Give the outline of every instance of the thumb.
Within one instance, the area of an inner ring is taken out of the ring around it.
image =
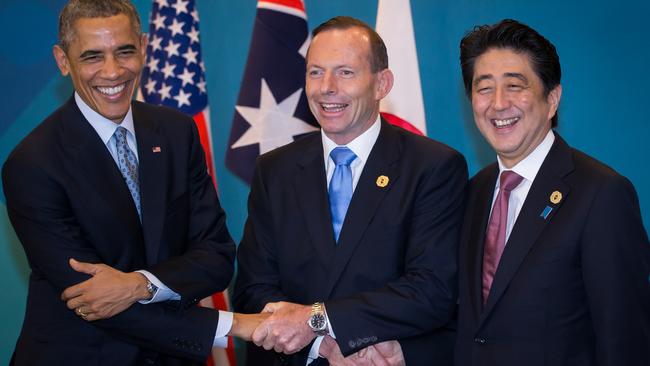
[[[270,302],[266,304],[262,311],[262,313],[273,313],[282,307],[280,302]]]
[[[78,261],[73,258],[70,258],[69,261],[70,266],[76,271],[92,275],[92,276],[96,275],[99,271],[99,266],[95,264],[87,263]]]

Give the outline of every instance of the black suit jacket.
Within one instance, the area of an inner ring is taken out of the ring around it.
[[[629,181],[601,163],[570,147],[556,133],[556,140],[538,172],[516,221],[497,269],[487,304],[482,308],[481,275],[484,237],[498,171],[496,163],[482,170],[471,180],[461,240],[460,269],[460,306],[458,331],[457,362],[458,366],[561,365],[579,366],[584,365],[632,366],[650,365],[650,248],[647,235],[643,227],[636,192]],[[549,199],[555,190],[562,194],[561,201],[554,204]],[[545,219],[541,214],[547,206],[552,210]]]
[[[463,157],[449,147],[382,122],[380,133],[365,165],[351,200],[337,246],[334,239],[329,206],[321,136],[319,132],[261,156],[258,161],[249,199],[249,216],[238,254],[239,268],[234,301],[237,309],[247,312],[259,312],[267,302],[284,301],[306,304],[323,301],[342,352],[348,354],[382,341],[419,336],[437,329],[431,337],[435,342],[423,342],[419,339],[402,343],[409,365],[428,360],[427,354],[440,348],[451,356],[453,343],[442,339],[440,330],[450,323],[456,303],[457,255],[458,233],[468,169]],[[309,346],[293,359],[294,364],[303,365]],[[381,174],[389,178],[388,186],[380,187],[376,182]]]
[[[188,117],[170,109],[133,102],[132,108],[138,148],[142,214],[141,223],[127,186],[107,148],[71,98],[33,131],[15,148],[4,165],[2,175],[10,220],[25,250],[31,270],[25,319],[15,352],[16,364],[115,365],[139,364],[147,359],[164,363],[158,353],[196,360],[205,359],[211,348],[218,318],[217,312],[193,306],[200,299],[227,286],[233,272],[234,246],[225,225],[225,218],[206,168],[204,156],[193,121]],[[87,275],[73,271],[68,264],[69,258],[92,263],[104,263],[123,271],[146,269],[181,296],[182,301],[143,305],[136,303],[124,312],[106,320],[86,322],[69,310],[59,297],[64,289],[87,279]]]

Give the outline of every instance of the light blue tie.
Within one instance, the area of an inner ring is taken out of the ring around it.
[[[128,187],[136,207],[139,216],[141,216],[140,194],[138,168],[138,163],[135,154],[129,147],[127,143],[127,130],[123,127],[119,126],[115,131],[114,136],[116,142],[118,162],[118,166],[123,177]]]
[[[351,150],[346,147],[337,147],[331,151],[330,155],[336,166],[332,177],[330,181],[329,190],[329,201],[335,239],[338,243],[339,236],[352,195],[352,174],[350,165],[356,156]]]

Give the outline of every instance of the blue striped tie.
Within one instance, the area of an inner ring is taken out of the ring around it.
[[[128,187],[137,210],[139,216],[141,216],[140,194],[138,168],[138,163],[135,154],[129,147],[127,143],[127,130],[123,127],[119,126],[115,131],[114,136],[116,142],[118,162],[118,166],[123,177]]]
[[[351,150],[346,147],[337,147],[331,151],[330,155],[336,166],[332,177],[330,181],[329,190],[329,201],[335,239],[338,244],[339,237],[350,201],[352,197],[352,174],[350,165],[356,156]]]

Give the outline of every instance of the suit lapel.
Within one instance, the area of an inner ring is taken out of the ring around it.
[[[546,226],[553,218],[562,205],[569,193],[569,186],[563,182],[564,176],[574,169],[570,150],[564,141],[556,133],[556,139],[548,155],[544,161],[533,183],[515,223],[496,272],[488,300],[482,315],[482,320],[487,317],[504,292],[528,253]],[[553,203],[550,197],[555,192],[560,192],[563,198],[559,202]],[[549,206],[551,210],[545,214]]]
[[[81,113],[72,97],[66,104],[62,123],[63,129],[62,139],[67,153],[71,156],[67,161],[74,162],[73,170],[80,172],[79,179],[84,180],[95,190],[99,199],[115,213],[115,218],[122,222],[119,229],[124,230],[131,233],[130,237],[142,237],[140,223],[136,208],[128,188],[116,164],[106,146],[97,133]]]
[[[328,198],[322,143],[320,134],[314,134],[311,142],[307,150],[299,161],[299,171],[294,182],[294,188],[300,210],[305,220],[310,237],[318,256],[322,261],[325,268],[329,267],[335,248],[335,244]]]
[[[361,241],[366,230],[372,221],[377,209],[385,196],[391,189],[399,177],[396,163],[400,155],[400,143],[398,133],[390,126],[383,120],[380,133],[369,156],[353,194],[341,231],[333,262],[329,272],[328,286],[326,293],[328,297],[355,250]],[[380,187],[377,183],[377,178],[382,175],[389,178],[388,186]]]
[[[134,102],[133,107],[134,124],[137,138],[139,163],[139,173],[141,200],[142,222],[147,261],[148,264],[156,263],[160,246],[161,235],[163,231],[164,220],[166,208],[167,176],[168,147],[159,132],[156,124],[144,113],[140,109],[138,104]]]
[[[470,230],[468,244],[467,274],[470,288],[469,293],[471,297],[470,301],[477,316],[482,312],[482,263],[486,230],[491,208],[495,185],[498,174],[498,164],[493,164],[486,172],[483,176],[477,178],[474,184],[476,188],[475,198],[468,202],[468,209],[472,212],[470,220]]]

